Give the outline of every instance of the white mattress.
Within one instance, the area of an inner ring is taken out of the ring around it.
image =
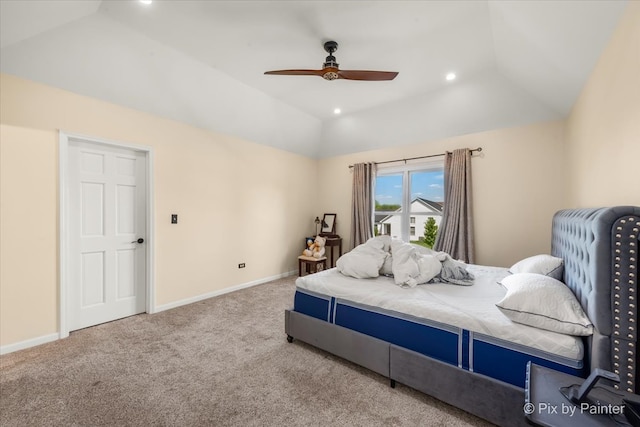
[[[497,281],[509,274],[506,269],[494,267],[469,265],[468,269],[477,277],[473,286],[459,286],[448,284],[429,284],[419,285],[413,288],[402,288],[394,284],[393,279],[384,277],[373,279],[357,279],[343,275],[334,268],[317,273],[298,278],[296,282],[297,287],[333,297],[435,321],[537,349],[552,354],[576,360],[583,359],[583,346],[581,338],[557,333],[514,323],[503,314],[495,305],[507,292]]]

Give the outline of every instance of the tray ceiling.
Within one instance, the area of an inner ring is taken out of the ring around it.
[[[563,118],[567,116],[624,10],[626,1],[157,1],[147,6],[138,1],[0,1],[0,61],[1,71],[96,98],[313,157],[325,157],[383,147],[434,140],[467,133]],[[397,79],[388,82],[326,81],[317,77],[264,76],[263,71],[287,68],[321,68],[325,55],[322,43],[334,39],[340,44],[336,56],[341,68],[399,71]],[[444,77],[452,71],[458,77],[450,83]]]

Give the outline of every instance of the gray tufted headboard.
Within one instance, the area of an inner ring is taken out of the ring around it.
[[[551,255],[563,258],[565,266],[564,281],[572,290],[595,326],[594,334],[587,342],[587,355],[591,369],[600,368],[618,373],[621,379],[619,387],[626,391],[637,393],[640,389],[640,376],[637,367],[639,358],[638,345],[638,250],[640,235],[640,207],[628,206],[619,207],[563,210],[556,213],[553,219],[552,244]]]

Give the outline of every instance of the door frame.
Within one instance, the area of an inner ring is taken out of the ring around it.
[[[68,312],[67,299],[70,286],[68,282],[69,272],[69,229],[68,225],[69,219],[68,205],[69,199],[68,188],[69,176],[68,170],[69,162],[69,145],[71,140],[132,150],[144,153],[146,164],[146,178],[147,182],[145,199],[146,215],[146,222],[145,239],[147,243],[146,257],[145,261],[146,266],[145,300],[146,312],[150,314],[156,312],[155,295],[155,254],[154,247],[155,237],[154,232],[155,228],[154,223],[154,157],[153,148],[149,146],[114,141],[77,134],[59,131],[59,266],[59,293],[58,297],[59,329],[60,338],[69,337]]]

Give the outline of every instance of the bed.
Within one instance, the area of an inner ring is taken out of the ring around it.
[[[578,376],[585,376],[596,367],[616,372],[621,378],[620,389],[636,393],[638,381],[637,360],[636,306],[640,207],[624,206],[608,208],[563,210],[553,216],[551,256],[563,259],[563,280],[592,324],[592,334],[582,337],[550,333],[537,334],[536,328],[511,322],[495,308],[495,301],[506,292],[497,284],[512,274],[505,269],[482,266],[468,266],[477,278],[473,286],[463,287],[444,284],[421,285],[408,289],[398,288],[389,278],[355,279],[344,276],[333,269],[298,279],[293,308],[285,311],[285,330],[289,342],[297,339],[363,366],[388,378],[392,386],[397,382],[421,391],[499,425],[526,425],[522,411],[527,361]],[[423,314],[442,311],[438,317]],[[366,287],[366,292],[356,292],[358,287]]]

